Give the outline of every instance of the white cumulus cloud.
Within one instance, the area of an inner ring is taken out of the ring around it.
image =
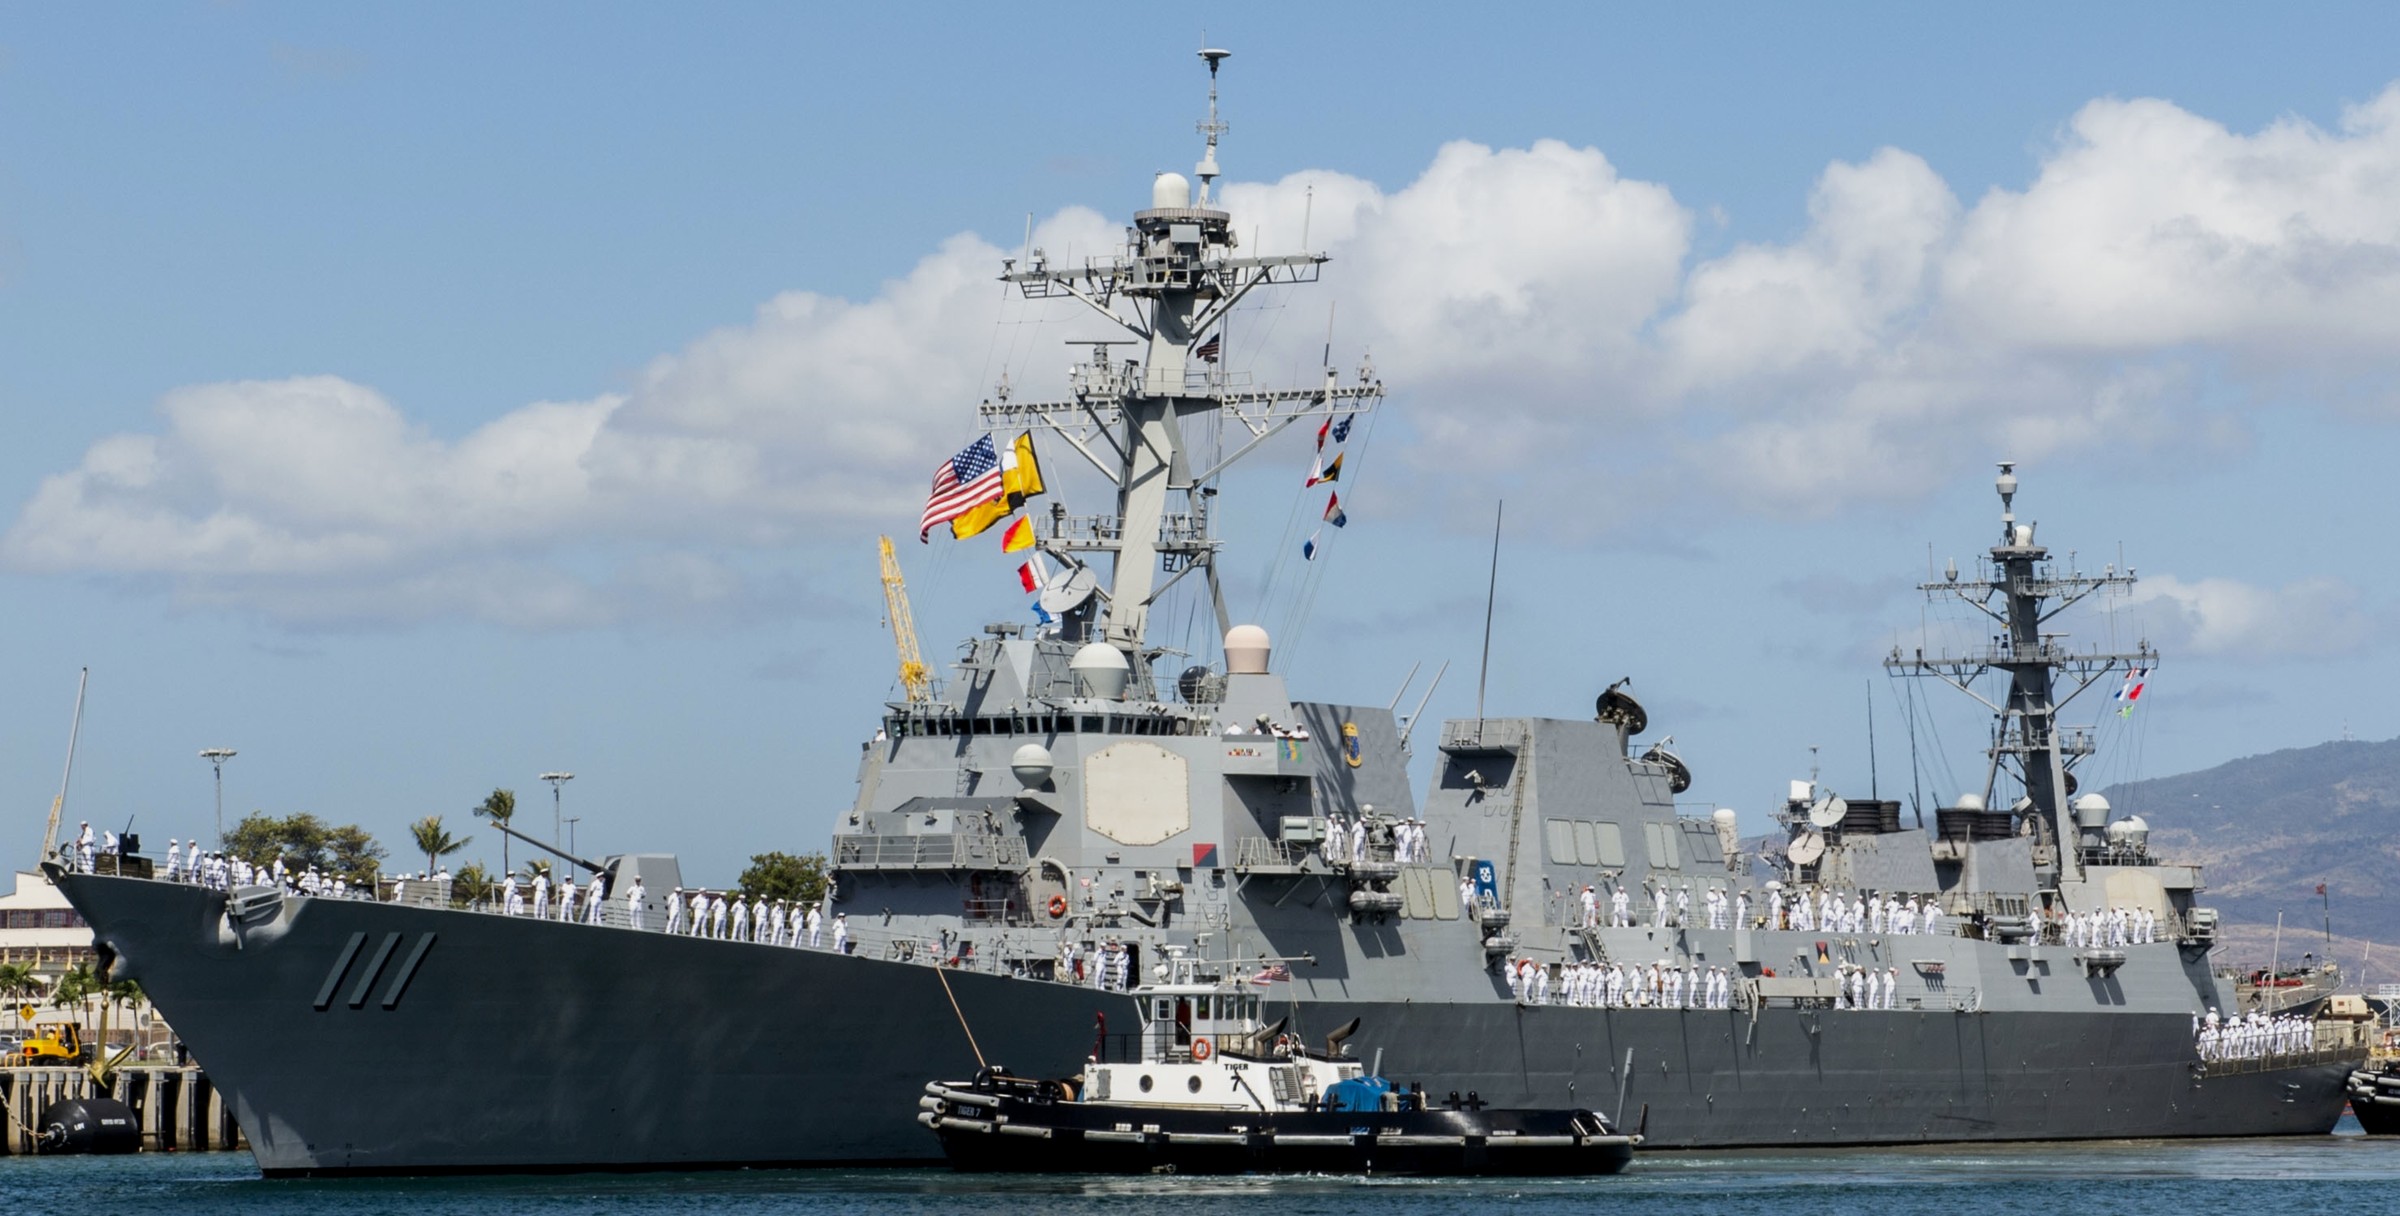
[[[2026,186],[1963,203],[1919,155],[1888,147],[1822,171],[1797,234],[1694,258],[1695,215],[1664,184],[1625,178],[1600,150],[1545,140],[1524,149],[1445,144],[1416,179],[1395,189],[1327,171],[1223,188],[1246,252],[1328,251],[1325,286],[1237,316],[1227,347],[1263,383],[1314,366],[1331,306],[1338,351],[1370,350],[1389,384],[1415,468],[1491,478],[1568,457],[1580,475],[1510,492],[1573,494],[1572,527],[1639,527],[1690,510],[1829,513],[1864,500],[1904,501],[1989,460],[2174,452],[2241,442],[2245,377],[2311,376],[2330,388],[2389,380],[2400,313],[2399,87],[2349,111],[2331,131],[2291,118],[2245,134],[2163,101],[2102,99],[2078,111]],[[460,614],[536,629],[722,610],[756,594],[743,555],[777,551],[827,523],[905,527],[929,472],[1003,369],[1028,393],[1057,394],[1061,336],[1112,336],[1069,304],[1016,303],[994,279],[1003,251],[962,233],[862,300],[795,289],[651,362],[618,394],[522,406],[463,436],[435,436],[372,388],[330,376],[196,385],[166,394],[154,430],[97,439],[77,466],[42,480],[0,541],[0,560],[17,569],[167,581],[186,599],[315,623]],[[2205,580],[2158,592],[2201,648],[2234,647],[2295,610],[2342,638],[2357,604],[2312,583],[2255,595]],[[1072,207],[1039,224],[1033,240],[1061,263],[1108,251],[1119,221]],[[483,593],[495,581],[530,589],[512,597]]]

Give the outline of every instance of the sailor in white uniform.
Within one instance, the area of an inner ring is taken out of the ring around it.
[[[587,888],[587,908],[586,915],[587,923],[596,926],[605,924],[606,875],[594,874]]]
[[[168,881],[174,881],[178,879],[180,866],[180,844],[175,838],[171,838],[169,847],[165,855],[165,876]]]
[[[708,908],[710,920],[708,937],[720,940],[725,939],[729,912],[723,895],[710,895]]]
[[[626,900],[630,926],[637,931],[645,928],[646,914],[644,885],[637,875],[627,893]]]
[[[669,935],[679,935],[684,909],[683,901],[684,897],[683,889],[678,886],[673,888],[666,900],[668,918],[665,925],[664,932]]]
[[[730,923],[730,939],[736,941],[748,941],[751,923],[751,913],[748,905],[737,897],[731,902]]]
[[[833,948],[836,953],[847,953],[849,931],[845,913],[836,913],[833,922]]]
[[[547,919],[551,894],[551,885],[547,874],[537,873],[533,881],[533,917],[538,920]]]
[[[1630,927],[1632,923],[1629,895],[1622,886],[1617,886],[1610,896],[1611,922],[1614,927]]]
[[[572,923],[576,918],[577,888],[573,874],[570,870],[562,879],[559,889],[559,910],[558,919],[565,923]]]
[[[769,912],[768,943],[779,947],[786,945],[786,932],[787,922],[785,901],[778,899],[773,904]]]
[[[811,948],[819,947],[821,940],[822,921],[820,908],[812,906],[808,911],[806,919],[807,943]]]
[[[689,935],[697,937],[705,937],[707,932],[708,906],[708,895],[705,889],[695,889],[689,900],[692,923]]]

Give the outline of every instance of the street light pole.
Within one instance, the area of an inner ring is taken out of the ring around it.
[[[554,815],[553,844],[557,841],[562,829],[562,821],[560,813],[560,798],[564,783],[573,779],[574,773],[562,771],[545,772],[538,778],[552,784],[554,795]]]
[[[229,748],[213,748],[200,751],[199,756],[211,763],[215,773],[216,846],[222,849],[225,838],[222,810],[222,771],[224,762],[236,756],[238,752]]]
[[[580,817],[570,817],[563,820],[568,836],[569,854],[576,852],[574,841],[574,825],[580,822]]]

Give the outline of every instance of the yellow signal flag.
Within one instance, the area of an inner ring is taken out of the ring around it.
[[[1005,531],[1003,542],[1003,552],[1010,553],[1023,551],[1034,547],[1035,539],[1030,518],[1021,517]]]
[[[1000,453],[1002,492],[992,499],[969,509],[950,522],[953,538],[963,540],[979,534],[1017,511],[1028,498],[1043,493],[1045,488],[1035,455],[1031,432],[1026,432]]]
[[[1035,452],[1031,432],[1025,432],[1015,440],[1008,455],[1002,459],[1003,486],[1014,507],[1021,507],[1025,500],[1043,493],[1045,488]]]

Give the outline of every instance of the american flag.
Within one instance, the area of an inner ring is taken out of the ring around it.
[[[1221,353],[1221,334],[1213,335],[1193,352],[1202,360],[1212,362],[1218,361]]]
[[[998,457],[991,436],[985,435],[938,466],[932,480],[931,492],[921,521],[920,541],[925,544],[933,527],[952,520],[1004,492]]]

